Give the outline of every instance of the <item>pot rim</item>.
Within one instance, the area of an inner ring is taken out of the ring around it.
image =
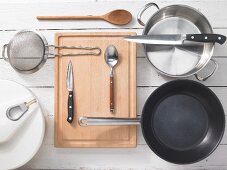
[[[163,75],[175,78],[181,78],[188,77],[194,75],[203,69],[208,63],[211,59],[213,54],[214,48],[214,44],[216,43],[209,43],[208,45],[204,44],[204,47],[203,54],[206,49],[206,48],[210,48],[210,52],[208,56],[205,57],[208,58],[206,61],[201,63],[201,58],[198,62],[191,70],[185,73],[177,75],[167,73],[161,70],[154,65],[149,59],[147,53],[146,46],[144,43],[143,46],[146,56],[147,59],[156,70]],[[200,18],[201,16],[208,26],[208,28],[210,32],[205,32],[208,33],[213,33],[213,30],[210,23],[206,17],[199,11],[191,6],[178,4],[176,4],[172,5],[166,6],[158,10],[149,18],[144,27],[142,35],[148,35],[144,33],[147,31],[149,23],[152,19],[153,17],[166,10],[170,8],[186,8],[192,11],[197,13],[200,16]],[[155,22],[157,23],[161,21],[159,19],[159,21]],[[165,17],[162,19],[161,20],[166,19]],[[202,53],[201,57],[203,55]]]

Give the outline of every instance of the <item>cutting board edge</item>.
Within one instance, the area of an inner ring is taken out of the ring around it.
[[[58,86],[59,80],[59,71],[56,66],[55,69],[55,84],[54,82],[55,88],[55,120],[54,127],[55,131],[54,136],[54,146],[58,148],[133,148],[137,146],[137,129],[135,128],[130,128],[130,136],[133,136],[129,141],[127,144],[118,143],[114,144],[112,143],[108,144],[107,142],[103,142],[104,146],[99,146],[103,144],[102,143],[101,141],[100,144],[87,144],[89,145],[83,144],[76,144],[77,142],[73,144],[70,143],[63,140],[62,141],[62,136],[58,135],[58,129],[57,120],[59,120],[59,112],[59,108],[57,104],[59,100],[59,90]],[[87,33],[89,32],[76,33],[70,32],[68,33],[56,33],[55,36],[55,44],[57,44],[59,40],[60,37],[65,36],[69,36],[73,34],[73,36],[84,36],[82,35],[91,36],[92,34],[96,34],[93,36],[105,35],[105,34],[117,36],[121,37],[123,35],[129,36],[130,35],[136,35],[136,33],[134,32],[93,32]],[[134,78],[130,77],[130,93],[131,92],[130,103],[131,105],[131,102],[134,103],[134,107],[130,105],[130,111],[132,111],[132,113],[130,113],[130,117],[136,117],[137,113],[136,112],[136,59],[134,59],[133,67],[129,69],[134,69],[133,70],[133,77]],[[132,50],[132,55],[136,57],[136,45],[133,43],[129,42]],[[59,65],[59,61],[58,57],[55,57],[55,66]],[[56,48],[55,50],[56,54],[58,51]],[[133,83],[134,87],[131,87],[132,85]],[[131,70],[130,70],[130,75],[131,73],[132,75]],[[131,134],[133,133],[134,135]]]

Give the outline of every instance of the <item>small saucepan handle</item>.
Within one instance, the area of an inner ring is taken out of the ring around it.
[[[218,64],[215,60],[211,59],[210,62],[213,62],[214,66],[214,67],[211,73],[204,77],[200,76],[197,74],[195,74],[196,79],[200,81],[205,81],[213,75],[214,75],[214,74],[218,68]]]
[[[186,40],[190,41],[201,42],[209,42],[213,43],[218,42],[216,43],[222,44],[226,41],[226,37],[224,35],[216,34],[187,34],[186,36]]]
[[[117,125],[115,126],[122,125],[139,125],[141,120],[140,118],[113,118],[107,117],[109,118],[103,117],[80,117],[79,120],[79,125],[82,126],[113,126]]]
[[[6,53],[7,48],[8,44],[4,44],[3,47],[2,52],[2,56],[5,61],[8,61],[8,56],[6,57],[7,54]]]
[[[144,12],[149,8],[153,6],[157,8],[159,11],[159,6],[155,3],[149,3],[147,4],[141,8],[137,15],[137,20],[140,25],[145,26],[145,23],[141,20],[143,19],[141,19]]]

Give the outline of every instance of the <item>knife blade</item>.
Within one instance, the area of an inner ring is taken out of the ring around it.
[[[68,92],[68,114],[67,121],[70,123],[74,122],[73,121],[74,113],[74,109],[73,94],[73,68],[72,62],[70,61],[68,65],[67,74],[67,79],[66,83]]]
[[[151,35],[145,35],[133,36],[125,37],[125,40],[138,43],[148,44],[167,45],[182,45],[185,41],[185,40],[189,41],[198,42],[209,43],[213,43],[218,42],[216,43],[222,44],[226,41],[226,37],[224,35],[216,34],[155,34]]]

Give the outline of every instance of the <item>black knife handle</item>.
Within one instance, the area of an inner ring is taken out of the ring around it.
[[[68,115],[67,120],[70,124],[71,123],[73,122],[74,110],[73,95],[73,91],[69,91],[68,98]]]
[[[226,37],[224,35],[216,34],[187,34],[186,36],[186,40],[198,42],[214,42],[212,43],[216,42],[220,44],[222,44],[226,41]]]

